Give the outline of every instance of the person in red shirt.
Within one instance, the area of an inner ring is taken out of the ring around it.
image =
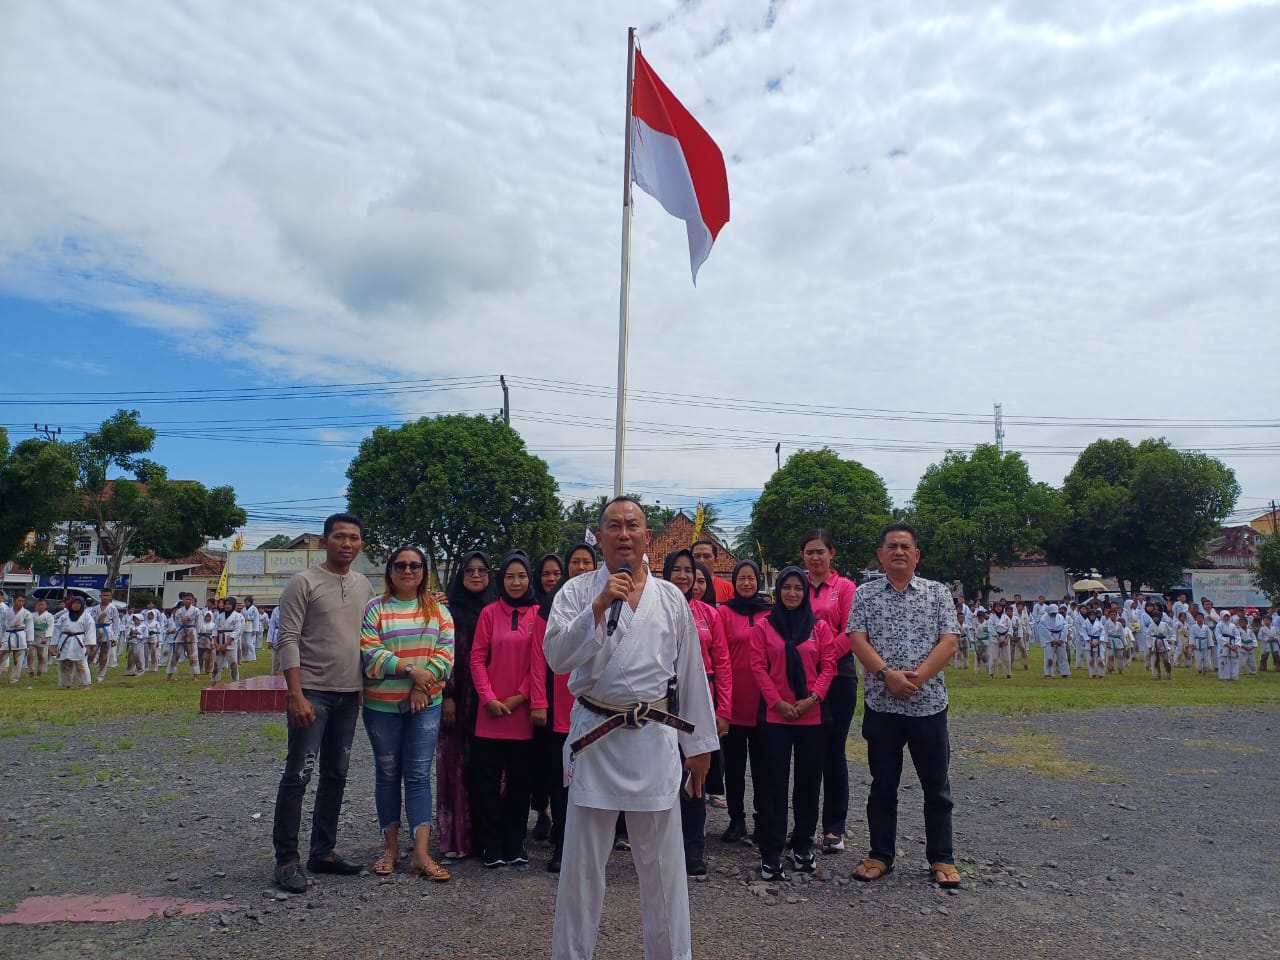
[[[795,759],[793,801],[795,823],[791,839],[793,865],[799,873],[815,871],[814,834],[818,819],[818,800],[824,751],[824,733],[821,704],[836,674],[836,658],[848,652],[849,643],[837,644],[826,622],[814,616],[804,572],[792,565],[782,571],[776,585],[776,601],[769,615],[751,631],[751,669],[767,711],[757,730],[764,776],[755,782],[760,814],[758,832],[762,879],[767,881],[787,879],[781,861],[787,822],[787,800],[793,752]]]
[[[702,563],[710,570],[714,571],[715,560],[718,556],[719,546],[711,540],[703,539],[692,544],[691,551],[695,561]],[[734,588],[731,582],[715,576],[713,582],[717,603],[725,603],[734,596]]]
[[[732,577],[735,595],[717,610],[722,624],[730,656],[732,672],[729,733],[721,738],[726,793],[730,823],[722,837],[723,842],[752,842],[745,821],[745,787],[747,764],[750,759],[753,784],[760,781],[760,761],[756,730],[760,694],[750,666],[750,633],[770,609],[769,601],[759,595],[759,569],[753,561],[743,560],[735,566]]]
[[[528,816],[530,745],[535,717],[545,725],[547,708],[544,685],[540,699],[533,687],[533,630],[538,608],[531,586],[530,564],[525,553],[516,550],[505,557],[498,574],[499,598],[480,613],[471,653],[471,671],[479,705],[473,749],[475,780],[471,798],[474,821],[486,868],[529,863],[524,845]]]
[[[848,810],[849,784],[846,745],[855,711],[857,694],[857,676],[855,660],[845,643],[845,652],[836,663],[836,675],[822,709],[825,734],[823,769],[822,849],[825,854],[843,852]],[[825,622],[835,638],[845,636],[856,587],[855,583],[839,575],[832,567],[836,554],[833,539],[826,529],[818,528],[806,532],[801,538],[800,551],[806,570],[811,605],[816,618]]]

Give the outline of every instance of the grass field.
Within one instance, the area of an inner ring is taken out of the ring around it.
[[[1176,668],[1172,681],[1157,681],[1134,664],[1123,674],[1092,680],[1082,671],[1065,680],[1042,678],[1040,650],[1033,646],[1030,671],[1015,667],[1013,679],[991,679],[968,670],[948,669],[947,678],[953,714],[1020,714],[1130,706],[1255,706],[1280,709],[1280,672],[1269,672],[1230,683],[1218,681],[1215,676],[1200,677],[1188,668]],[[199,690],[208,680],[191,681],[185,669],[172,684],[161,674],[149,673],[142,677],[126,678],[121,667],[111,672],[106,683],[87,690],[58,690],[55,675],[11,685],[0,678],[0,736],[14,736],[34,732],[36,724],[75,725],[109,717],[167,715],[177,722],[198,715]],[[264,650],[256,662],[241,664],[243,678],[269,672],[270,655]]]

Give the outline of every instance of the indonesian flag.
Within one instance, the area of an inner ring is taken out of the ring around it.
[[[639,187],[658,200],[668,213],[686,222],[691,268],[695,285],[698,270],[707,257],[720,230],[729,219],[729,198],[725,163],[719,147],[663,83],[636,49],[633,95],[632,146],[632,177]]]

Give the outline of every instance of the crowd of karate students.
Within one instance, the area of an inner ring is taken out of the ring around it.
[[[102,590],[99,601],[90,605],[79,593],[71,593],[50,611],[46,599],[36,599],[33,610],[28,608],[25,595],[0,596],[0,627],[3,631],[4,670],[10,670],[10,683],[18,683],[24,669],[31,680],[42,677],[56,665],[59,688],[88,687],[106,682],[109,671],[124,662],[126,677],[164,670],[169,681],[174,681],[185,663],[190,678],[208,677],[213,683],[239,679],[239,662],[256,660],[258,651],[268,640],[273,611],[257,607],[252,596],[239,603],[235,597],[223,597],[198,606],[194,594],[182,593],[180,602],[167,612],[149,601],[145,607],[129,607],[115,602],[113,590]]]
[[[1252,677],[1268,669],[1268,660],[1280,671],[1280,607],[1216,610],[1210,598],[1202,598],[1198,605],[1190,605],[1183,594],[1176,600],[1154,598],[1115,600],[1065,598],[1061,604],[1046,602],[1044,595],[1028,605],[1016,594],[1012,601],[993,600],[989,608],[976,601],[957,600],[957,613],[962,629],[954,665],[993,677],[1011,678],[1015,657],[1028,670],[1028,646],[1033,640],[1042,647],[1044,677],[1068,677],[1072,669],[1085,670],[1090,678],[1103,678],[1109,673],[1121,673],[1139,657],[1155,679],[1171,679],[1174,666],[1193,667],[1199,676],[1216,672],[1221,681],[1238,681],[1242,671]]]

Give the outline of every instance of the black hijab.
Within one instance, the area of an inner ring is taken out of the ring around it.
[[[703,563],[699,561],[695,561],[695,571],[699,571],[703,574],[706,586],[702,597],[698,598],[710,606],[715,607],[718,605],[715,593],[714,580],[713,575],[709,568]]]
[[[549,553],[544,555],[539,559],[534,568],[535,572],[531,574],[531,588],[535,598],[540,605],[550,595],[554,593],[555,588],[549,591],[543,589],[541,584],[543,567],[550,561],[554,561],[560,571],[560,582],[563,582],[568,567],[555,553]]]
[[[761,579],[759,566],[753,560],[743,560],[734,566],[731,581],[734,585],[734,596],[724,603],[728,608],[741,615],[753,618],[754,614],[769,610],[770,606],[769,601],[758,594],[749,598],[744,598],[738,594],[736,584],[737,575],[744,566],[750,566],[755,573],[758,587]]]
[[[455,645],[460,641],[466,646],[464,652],[469,653],[470,645],[481,610],[497,598],[491,565],[486,554],[479,550],[474,550],[462,556],[447,592],[447,605],[455,625]],[[470,590],[464,585],[464,567],[477,558],[491,571],[486,589],[477,593]],[[458,663],[462,662],[462,657],[455,657]]]
[[[793,565],[783,569],[776,582],[775,591],[779,598],[774,604],[768,618],[771,625],[784,641],[786,653],[786,672],[788,683],[798,700],[809,696],[803,662],[798,650],[799,645],[809,639],[813,631],[816,620],[811,607],[807,579],[803,570]],[[788,610],[780,600],[780,591],[784,583],[792,577],[799,579],[804,589],[802,601],[796,609]]]
[[[519,550],[512,550],[504,557],[497,575],[499,598],[509,606],[516,608],[532,606],[538,603],[534,593],[532,569],[527,554]],[[521,564],[525,569],[530,581],[524,593],[519,598],[512,598],[507,594],[503,583],[507,569],[512,565],[517,563]]]
[[[663,567],[663,579],[670,582],[676,561],[683,556],[689,559],[691,571],[696,570],[696,562],[691,551],[687,549],[681,549],[667,554]],[[691,585],[688,591],[683,591],[686,600],[693,599],[693,586]]]

